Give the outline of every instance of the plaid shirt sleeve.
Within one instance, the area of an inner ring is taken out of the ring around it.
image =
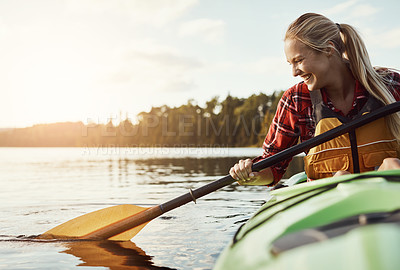
[[[387,68],[377,67],[375,69],[379,75],[381,75],[385,81],[385,83],[388,87],[391,93],[395,99],[396,101],[400,101],[400,74],[397,72],[391,69]]]
[[[282,151],[283,150],[297,144],[303,129],[301,126],[304,121],[303,120],[302,113],[298,111],[302,107],[299,101],[303,100],[301,96],[305,94],[298,90],[303,86],[299,84],[291,88],[284,93],[278,105],[275,116],[271,124],[267,135],[263,144],[263,155],[253,159],[253,162],[257,162]],[[288,165],[292,159],[288,159],[274,165],[275,166],[270,167],[274,177],[274,182],[270,185],[275,185],[282,177],[285,172]]]
[[[390,89],[393,95],[396,100],[396,101],[400,101],[400,74],[396,72],[391,72],[389,76]]]

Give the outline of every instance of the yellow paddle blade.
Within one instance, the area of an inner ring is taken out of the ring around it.
[[[37,238],[44,239],[85,239],[85,236],[105,227],[114,226],[120,221],[144,211],[149,208],[140,207],[135,205],[117,205],[89,213],[70,220],[42,234]],[[128,241],[138,233],[148,222],[147,222],[109,238],[109,240],[124,241]]]

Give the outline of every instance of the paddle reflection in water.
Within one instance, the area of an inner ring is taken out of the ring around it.
[[[105,267],[105,269],[118,270],[169,270],[174,268],[156,266],[152,261],[152,257],[148,255],[140,248],[130,241],[119,242],[115,241],[105,241],[47,240],[35,239],[36,236],[14,236],[0,235],[0,244],[8,243],[11,248],[8,254],[8,259],[17,259],[20,261],[12,265],[5,264],[6,258],[0,257],[0,269],[74,269],[82,267]],[[37,257],[33,260],[34,264],[27,265],[24,261],[24,253],[33,254]],[[51,254],[51,258],[45,258],[49,253],[50,250],[58,251],[58,255]],[[80,261],[74,265],[71,258],[75,258]],[[74,255],[70,258],[66,258],[62,254]],[[12,249],[20,249],[14,253]],[[67,265],[68,261],[69,267],[62,267]],[[59,263],[63,261],[63,266]]]
[[[138,269],[147,269],[151,270],[162,269],[168,270],[173,268],[161,267],[155,266],[152,261],[152,257],[147,255],[143,250],[138,247],[133,243],[129,241],[122,242],[110,241],[74,241],[64,244],[68,248],[61,252],[72,255],[78,258],[83,262],[76,266],[90,266],[95,267],[102,266],[112,270],[122,270],[127,269],[131,270]]]

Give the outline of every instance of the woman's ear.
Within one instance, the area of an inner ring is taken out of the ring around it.
[[[333,42],[331,41],[327,42],[329,43],[329,45],[326,49],[326,51],[328,55],[328,57],[332,56],[333,55],[337,52],[337,50]]]

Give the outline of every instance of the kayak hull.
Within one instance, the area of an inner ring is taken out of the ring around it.
[[[379,173],[375,172],[324,179],[279,189],[271,192],[271,199],[251,218],[238,231],[231,242],[218,258],[215,269],[349,269],[398,269],[400,262],[400,222],[400,171],[390,171]]]

